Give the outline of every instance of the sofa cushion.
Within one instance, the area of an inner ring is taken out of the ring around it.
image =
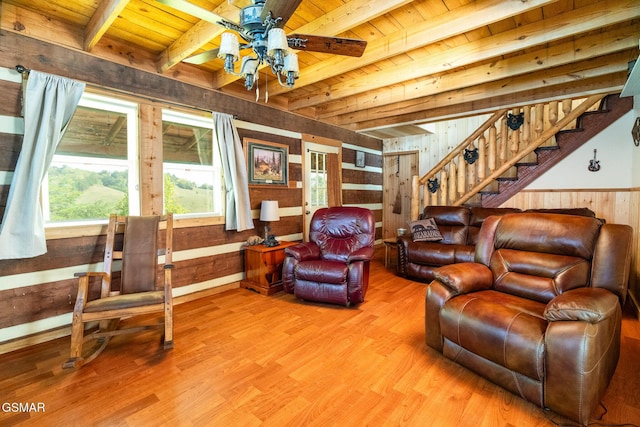
[[[430,241],[441,241],[443,238],[439,231],[435,221],[433,218],[422,219],[424,220],[412,221],[408,223],[413,242]]]
[[[543,316],[545,304],[491,290],[485,290],[457,296],[446,303],[440,313],[440,320],[442,335],[457,345],[449,348],[462,348],[483,358],[533,379],[540,381],[544,375],[544,335],[548,324]],[[455,360],[455,355],[447,354],[447,356]]]
[[[334,261],[313,260],[300,262],[295,268],[295,273],[298,280],[321,283],[340,284],[346,284],[348,266],[346,263]]]
[[[412,242],[414,243],[409,243],[407,252],[408,262],[413,263],[432,265],[444,265],[454,262],[456,250],[460,245],[446,245],[439,242]]]
[[[434,219],[443,238],[439,243],[450,244],[467,245],[468,227],[470,216],[470,212],[469,208],[460,206],[426,206],[423,212],[423,218],[432,218]]]
[[[472,207],[470,213],[469,228],[467,240],[468,245],[476,246],[479,231],[485,219],[490,216],[495,215],[503,215],[509,213],[517,213],[522,211],[517,208],[494,208],[476,207]]]

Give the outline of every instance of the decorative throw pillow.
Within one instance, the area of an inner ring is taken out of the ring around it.
[[[428,218],[423,220],[408,222],[413,241],[439,241],[443,239],[443,237],[440,232],[435,222],[434,218]]]

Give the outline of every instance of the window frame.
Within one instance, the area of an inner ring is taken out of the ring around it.
[[[79,101],[78,107],[84,107],[125,114],[127,118],[127,160],[119,160],[106,158],[62,155],[54,154],[50,167],[58,163],[66,164],[60,159],[74,158],[75,162],[104,164],[109,163],[126,166],[128,173],[127,185],[128,193],[129,215],[140,215],[141,209],[140,186],[139,137],[139,110],[138,103],[117,98],[113,96],[99,94],[85,91]],[[42,182],[41,193],[41,205],[46,229],[76,227],[107,224],[108,218],[82,220],[50,221],[48,172]]]
[[[178,214],[174,214],[174,218],[178,219],[201,218],[224,218],[225,212],[225,187],[219,145],[216,137],[215,128],[215,124],[212,117],[197,114],[195,110],[192,112],[167,108],[162,108],[162,122],[169,122],[184,125],[210,129],[212,136],[212,155],[213,157],[211,166],[193,164],[192,168],[201,169],[206,169],[210,168],[213,174],[212,194],[214,211],[206,212],[199,212]],[[164,183],[165,168],[165,164],[176,165],[182,165],[179,163],[165,162],[163,154],[162,169],[162,177]],[[165,205],[163,192],[163,212]],[[220,188],[222,191],[217,192],[215,188]],[[216,210],[216,206],[220,207]]]

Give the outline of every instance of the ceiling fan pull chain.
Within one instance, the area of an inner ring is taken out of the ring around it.
[[[255,77],[257,84],[255,84],[256,90],[256,102],[259,102],[259,98],[260,94],[259,89],[259,71],[256,71],[255,76]]]
[[[265,74],[265,103],[268,103],[269,94],[268,89],[268,74]]]

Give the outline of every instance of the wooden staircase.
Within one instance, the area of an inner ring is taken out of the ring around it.
[[[422,178],[413,177],[411,218],[415,219],[425,205],[479,205],[487,207],[498,207],[560,161],[633,108],[632,98],[621,98],[615,95],[596,95],[578,100],[555,101],[496,112],[470,136],[444,158]],[[514,123],[516,117],[520,118],[521,124]]]

